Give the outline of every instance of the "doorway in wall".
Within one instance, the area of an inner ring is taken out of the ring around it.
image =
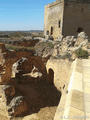
[[[50,67],[49,71],[48,78],[49,83],[54,84],[54,72]]]
[[[81,27],[78,27],[77,32],[79,33],[84,31],[85,30]]]
[[[53,35],[53,27],[51,25],[51,35]]]
[[[60,25],[61,23],[59,19],[58,24],[59,29],[60,27]]]
[[[47,35],[49,35],[49,31],[47,29],[46,34]]]

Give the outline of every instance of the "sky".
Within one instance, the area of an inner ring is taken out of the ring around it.
[[[13,30],[43,30],[44,22],[44,7],[45,5],[54,1],[56,0],[0,0],[0,31]]]

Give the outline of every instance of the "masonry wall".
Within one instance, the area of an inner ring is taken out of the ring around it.
[[[54,73],[54,81],[53,81],[55,86],[58,90],[62,92],[63,90],[67,88],[69,81],[68,80],[71,66],[71,62],[67,60],[60,59],[56,59],[50,58],[52,59],[49,59],[46,65],[47,72],[49,75],[49,70],[52,69]]]
[[[67,36],[68,35],[77,35],[77,32],[80,31],[81,28],[87,33],[90,38],[90,1],[86,0],[80,0],[76,1],[78,0],[73,0],[73,3],[71,0],[67,0],[67,2],[65,2],[64,9],[64,16],[63,20],[64,18],[63,25],[63,35]]]
[[[62,29],[63,15],[63,6],[64,6],[63,2],[57,1],[56,2],[52,2],[54,3],[49,4],[46,6],[45,7],[45,11],[44,26],[44,34],[46,35],[50,35],[54,37],[55,39],[60,36],[61,33],[62,35]],[[53,31],[53,33],[50,32]],[[59,26],[60,23],[60,28]],[[52,29],[54,30],[51,30]]]

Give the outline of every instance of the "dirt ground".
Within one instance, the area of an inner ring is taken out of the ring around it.
[[[54,118],[54,117],[56,110],[57,107],[55,106],[53,107],[47,107],[40,109],[41,110],[37,113],[25,116],[26,117],[22,117],[11,119],[14,120],[53,120]]]
[[[17,87],[17,91],[18,89],[25,97],[28,104],[29,109],[28,113],[27,113],[21,117],[17,118],[19,117],[12,119],[15,120],[53,120],[56,110],[57,107],[60,100],[60,95],[61,95],[59,91],[57,90],[53,84],[52,85],[50,84],[46,81],[38,81],[36,82],[29,82],[21,83],[16,86]]]

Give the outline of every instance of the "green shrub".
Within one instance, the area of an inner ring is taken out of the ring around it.
[[[48,42],[48,46],[51,48],[54,48],[54,46],[52,42]]]
[[[75,51],[75,53],[78,58],[82,58],[87,59],[89,55],[87,51],[82,49],[83,48],[79,48],[79,49]]]
[[[48,47],[52,49],[53,47],[54,49],[54,46],[52,42],[41,42],[41,44],[40,45],[44,47]]]

